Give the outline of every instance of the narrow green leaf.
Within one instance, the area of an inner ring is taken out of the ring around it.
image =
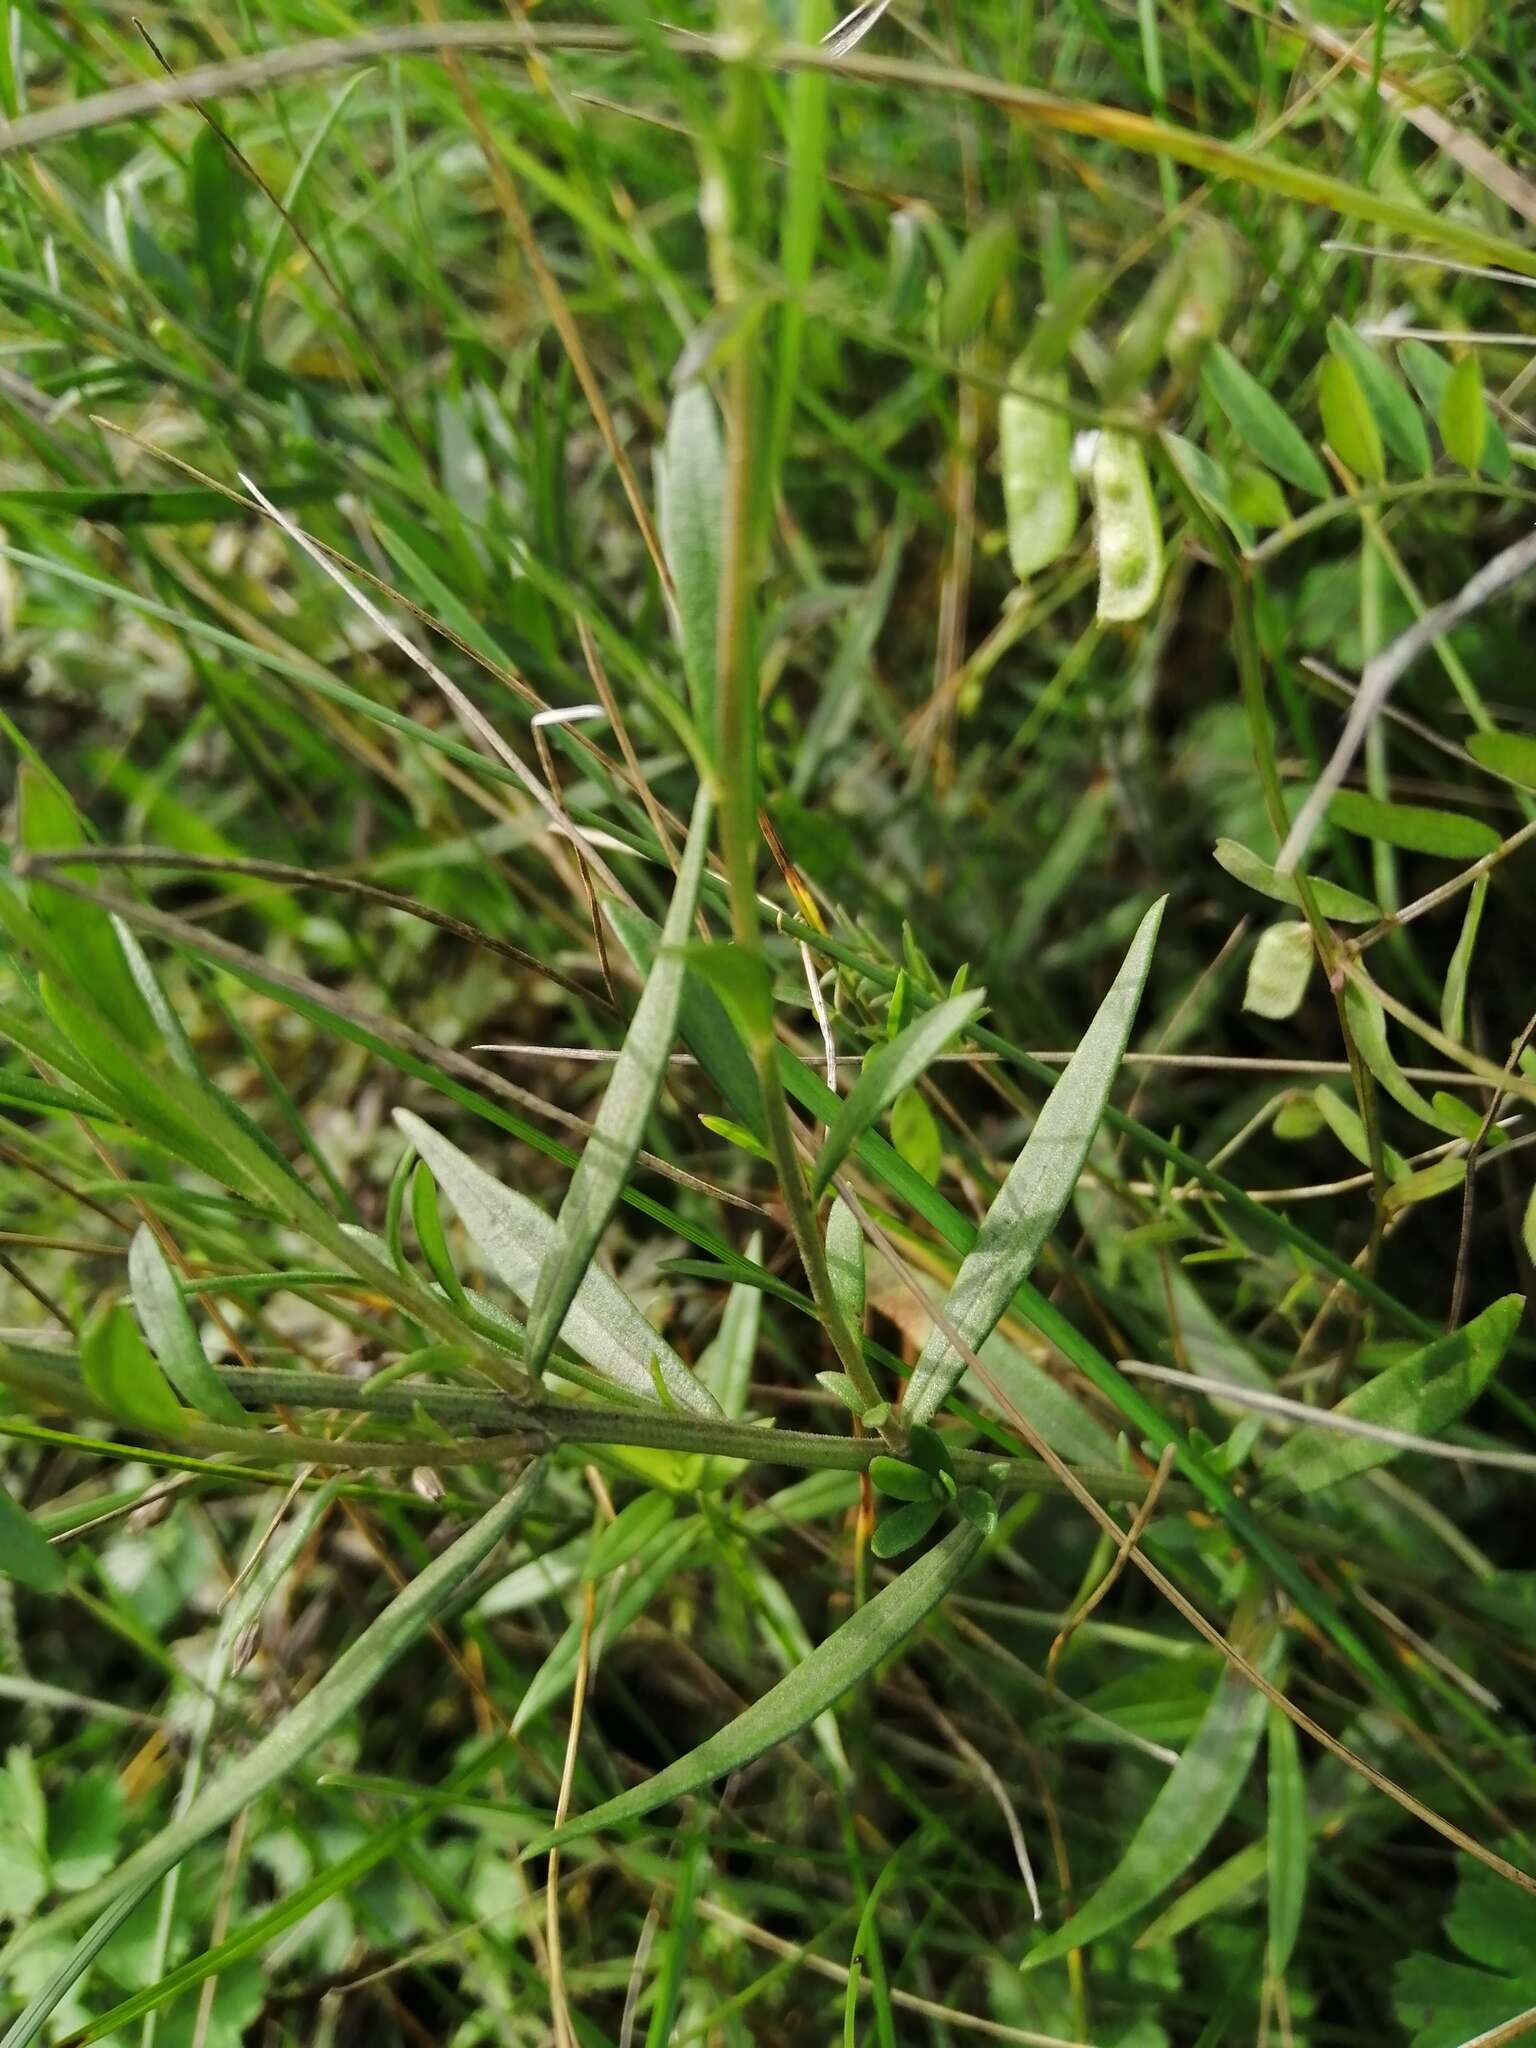
[[[1251,524],[1240,515],[1233,500],[1231,483],[1226,471],[1203,450],[1183,436],[1164,428],[1161,435],[1162,444],[1188,487],[1218,515],[1244,549],[1251,547],[1255,537]]]
[[[854,1416],[862,1416],[864,1403],[858,1389],[846,1374],[834,1371],[823,1371],[816,1374],[817,1382],[844,1405]]]
[[[394,1120],[430,1165],[440,1187],[446,1191],[488,1264],[512,1292],[526,1303],[533,1296],[541,1267],[553,1253],[556,1225],[524,1195],[505,1187],[415,1114],[397,1108]],[[713,1399],[695,1380],[682,1360],[609,1276],[592,1263],[581,1280],[563,1326],[563,1336],[574,1352],[602,1377],[650,1405],[656,1401],[650,1362],[655,1359],[668,1392],[680,1407],[713,1416],[719,1412]]]
[[[925,1500],[910,1502],[880,1517],[870,1543],[873,1554],[882,1560],[898,1556],[918,1543],[928,1534],[942,1511],[942,1503],[930,1498]]]
[[[686,965],[699,975],[722,1004],[750,1047],[764,1043],[772,1037],[772,985],[768,969],[761,956],[731,942],[689,946]]]
[[[1203,1920],[1235,1907],[1248,1891],[1262,1883],[1266,1874],[1266,1841],[1260,1840],[1248,1844],[1174,1898],[1136,1938],[1132,1948],[1140,1953],[1163,1947]]]
[[[628,1562],[639,1552],[656,1541],[675,1517],[675,1502],[665,1494],[653,1491],[642,1495],[627,1505],[612,1522],[603,1528],[593,1541],[581,1576],[584,1581],[601,1581]]]
[[[718,1402],[722,1414],[738,1420],[744,1415],[757,1348],[762,1299],[761,1289],[740,1281],[730,1288],[716,1337],[699,1362],[697,1376]],[[762,1247],[761,1233],[755,1231],[746,1245],[745,1256],[754,1265],[761,1261]]]
[[[1525,1306],[1523,1296],[1507,1294],[1467,1324],[1372,1378],[1337,1405],[1337,1413],[1414,1435],[1433,1436],[1463,1413],[1483,1390],[1502,1359]],[[1273,1452],[1265,1467],[1265,1493],[1313,1493],[1385,1464],[1404,1453],[1387,1443],[1306,1427]]]
[[[1438,412],[1438,423],[1447,454],[1475,476],[1480,470],[1488,440],[1489,415],[1484,396],[1479,359],[1470,352],[1453,365]]]
[[[128,1310],[113,1302],[97,1313],[82,1332],[79,1355],[82,1377],[89,1392],[111,1414],[152,1435],[177,1437],[183,1434],[187,1417]]]
[[[937,1185],[943,1169],[943,1140],[937,1122],[920,1090],[912,1088],[901,1092],[893,1106],[890,1123],[892,1144],[899,1157],[930,1186]]]
[[[1232,509],[1238,518],[1260,528],[1275,528],[1284,524],[1289,516],[1289,510],[1278,482],[1270,472],[1254,464],[1236,465],[1231,474],[1230,488]]]
[[[140,1053],[153,1053],[159,1049],[159,1035],[129,970],[109,913],[49,886],[46,871],[30,883],[27,894],[32,910],[48,931],[73,979],[90,993]],[[69,851],[88,845],[85,830],[72,804],[55,781],[24,760],[18,771],[18,835],[24,852]],[[69,879],[91,888],[99,886],[99,870],[88,865],[68,869]]]
[[[1237,1674],[1224,1673],[1195,1733],[1136,1830],[1121,1860],[1068,1922],[1026,1952],[1019,1967],[1028,1972],[1092,1942],[1152,1904],[1194,1863],[1232,1808],[1243,1787],[1266,1722],[1266,1698]]]
[[[1074,1189],[1109,1096],[1145,984],[1163,908],[1161,900],[1145,915],[1114,983],[1069,1064],[1042,1107],[1030,1136],[994,1201],[945,1303],[946,1317],[969,1346],[976,1347],[991,1333],[1020,1283],[1028,1278],[1050,1233]],[[964,1372],[964,1361],[941,1330],[935,1326],[914,1369],[901,1410],[909,1424],[928,1422]]]
[[[1385,460],[1380,429],[1364,390],[1350,360],[1333,351],[1324,360],[1318,373],[1318,402],[1328,442],[1344,466],[1368,484],[1379,484],[1385,477]]]
[[[1438,1110],[1405,1076],[1390,1047],[1385,1014],[1375,996],[1352,980],[1345,987],[1344,1006],[1356,1047],[1367,1068],[1385,1091],[1399,1106],[1431,1127],[1455,1137],[1461,1134],[1456,1124],[1445,1119]]]
[[[1228,421],[1241,442],[1266,467],[1300,489],[1320,499],[1331,495],[1326,471],[1290,416],[1224,345],[1217,342],[1208,350],[1202,368],[1202,381],[1208,396]]]
[[[1349,1153],[1360,1165],[1370,1167],[1370,1147],[1364,1125],[1356,1110],[1333,1089],[1321,1083],[1313,1092],[1312,1101],[1323,1120]],[[1383,1164],[1395,1181],[1407,1178],[1408,1168],[1402,1156],[1389,1146],[1383,1145]]]
[[[0,1574],[43,1593],[55,1592],[63,1582],[64,1572],[61,1557],[6,1489],[0,1484]]]
[[[1449,1128],[1453,1129],[1457,1136],[1469,1142],[1477,1139],[1482,1129],[1483,1118],[1465,1099],[1437,1089],[1430,1097],[1434,1107]],[[1490,1148],[1502,1142],[1504,1134],[1491,1125],[1485,1139]]]
[[[1463,1038],[1465,1027],[1465,1005],[1469,974],[1489,885],[1489,875],[1483,874],[1475,881],[1469,895],[1461,929],[1443,984],[1440,1009],[1441,1026],[1447,1035],[1460,1042]]]
[[[1220,866],[1239,881],[1271,900],[1299,906],[1299,891],[1294,875],[1281,874],[1235,839],[1221,838],[1215,843],[1214,856]],[[1335,884],[1316,877],[1308,877],[1320,912],[1327,918],[1347,923],[1369,923],[1377,920],[1381,914],[1377,905]]]
[[[1292,1016],[1304,998],[1314,959],[1312,931],[1304,922],[1289,922],[1270,926],[1261,933],[1250,962],[1243,1002],[1244,1010],[1276,1021]]]
[[[818,1197],[865,1130],[869,1129],[902,1091],[914,1085],[935,1059],[985,1006],[985,992],[977,990],[946,1000],[921,1013],[896,1038],[871,1050],[823,1143],[812,1176],[813,1191]]]
[[[635,1554],[604,1619],[604,1642],[611,1646],[648,1607],[671,1578],[684,1566],[706,1533],[704,1517],[695,1515],[668,1524]],[[568,1691],[576,1678],[584,1630],[580,1619],[573,1619],[534,1675],[513,1716],[513,1733],[520,1733]]]
[[[531,1502],[541,1476],[538,1464],[530,1464],[487,1513],[415,1577],[266,1735],[215,1772],[190,1806],[123,1862],[111,1875],[53,1911],[35,1918],[11,1943],[10,1958],[51,1943],[63,1932],[96,1914],[111,1914],[114,1901],[141,1892],[295,1769],[301,1761],[361,1704],[382,1677],[445,1609],[463,1584],[517,1524]],[[6,2036],[6,2044],[30,2043],[96,1950],[88,1930],[69,1961],[31,2002]]]
[[[1462,1187],[1466,1180],[1467,1160],[1463,1155],[1439,1160],[1394,1182],[1385,1192],[1382,1205],[1385,1213],[1391,1214],[1402,1208],[1416,1204]]]
[[[660,477],[659,529],[662,548],[676,589],[677,623],[695,723],[704,746],[712,755],[715,744],[715,707],[717,687],[717,612],[725,518],[725,461],[718,414],[707,387],[698,380],[685,386],[675,397],[669,418]]]
[[[1425,410],[1439,422],[1444,408],[1453,366],[1422,341],[1410,340],[1398,344],[1399,358]],[[1497,421],[1485,413],[1485,427],[1481,455],[1481,471],[1491,482],[1506,482],[1510,476],[1512,464],[1510,446]]]
[[[787,1584],[754,1552],[745,1553],[745,1571],[757,1603],[756,1620],[759,1632],[781,1670],[787,1673],[804,1663],[815,1650]],[[835,1714],[826,1709],[809,1724],[839,1783],[850,1783],[852,1775]]]
[[[528,1855],[627,1824],[742,1767],[795,1734],[832,1705],[896,1649],[960,1581],[980,1551],[983,1538],[969,1522],[961,1521],[933,1548],[853,1614],[803,1662],[722,1730],[640,1785],[567,1822],[527,1848]]]
[[[1330,800],[1327,813],[1329,821],[1354,834],[1410,850],[1456,860],[1473,861],[1498,848],[1501,836],[1484,822],[1456,812],[1381,800],[1359,791],[1341,790]]]
[[[1308,1859],[1308,1833],[1305,1778],[1295,1726],[1286,1714],[1271,1704],[1268,1715],[1268,1827],[1265,1841],[1268,1873],[1268,1971],[1275,1979],[1284,1975],[1294,1951],[1304,1905]]]
[[[412,1222],[420,1249],[434,1277],[449,1299],[462,1309],[466,1300],[465,1291],[455,1268],[443,1228],[435,1183],[425,1162],[418,1160],[411,1177],[410,1195]]]
[[[464,1341],[463,1326],[436,1296],[397,1275],[382,1245],[376,1256],[365,1233],[358,1234],[337,1221],[282,1158],[214,1088],[173,1065],[153,1069],[98,1011],[71,990],[42,979],[38,987],[43,1005],[66,1039],[104,1085],[99,1092],[122,1107],[127,1122],[235,1193],[263,1201],[432,1332],[448,1341]],[[34,1036],[20,1020],[7,1019],[3,1028],[21,1044]],[[58,1063],[51,1049],[44,1056]]]
[[[1032,379],[1035,395],[1023,389],[1010,390],[998,403],[998,439],[1009,557],[1014,574],[1022,583],[1057,561],[1071,545],[1079,522],[1079,495],[1072,465],[1072,424],[1061,405],[1049,401],[1066,397],[1067,379],[1059,374]],[[1031,383],[1027,354],[1014,365],[1013,382],[1021,387]]]
[[[826,1230],[826,1258],[834,1297],[848,1329],[858,1335],[864,1330],[866,1294],[866,1258],[863,1232],[853,1212],[839,1197],[829,1211]]]
[[[1534,1188],[1528,1200],[1522,1220],[1522,1241],[1527,1257],[1536,1263],[1536,1188]]]
[[[1163,561],[1162,527],[1143,444],[1138,437],[1118,429],[1101,429],[1094,451],[1092,473],[1096,543],[1099,559],[1097,618],[1104,623],[1131,623],[1143,617],[1151,609],[1162,581]]]
[[[1017,238],[1011,219],[998,217],[986,222],[970,236],[956,263],[945,290],[940,310],[939,326],[942,342],[951,349],[963,346],[981,328],[1017,254]]]
[[[660,1089],[675,1034],[685,966],[685,951],[708,847],[712,805],[703,788],[696,798],[689,834],[657,954],[556,1221],[553,1244],[542,1263],[528,1318],[526,1368],[536,1378],[542,1371],[638,1155],[646,1123]],[[716,1413],[714,1401],[690,1379],[689,1386]]]
[[[190,1405],[212,1420],[243,1427],[249,1422],[246,1411],[225,1386],[206,1357],[176,1277],[158,1240],[146,1224],[140,1226],[130,1246],[128,1273],[135,1311],[150,1349],[178,1394]]]
[[[1466,741],[1467,750],[1478,763],[1510,781],[1536,790],[1536,739],[1528,735],[1498,731],[1473,733]]]
[[[1328,323],[1328,338],[1333,349],[1350,364],[1386,446],[1417,475],[1428,475],[1432,466],[1432,456],[1422,414],[1383,356],[1342,320],[1335,318]]]
[[[1162,263],[1123,326],[1101,378],[1101,393],[1106,405],[1119,405],[1129,396],[1143,392],[1166,348],[1173,322],[1185,297],[1192,244],[1188,239]]]
[[[753,1132],[733,1119],[707,1114],[699,1115],[700,1123],[718,1137],[761,1160],[771,1160],[772,1156],[766,1143]]]

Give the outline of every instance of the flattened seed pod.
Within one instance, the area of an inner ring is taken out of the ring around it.
[[[1123,623],[1138,620],[1152,607],[1160,584],[1163,565],[1162,531],[1145,455],[1139,439],[1123,431],[1102,430],[1093,455],[1092,478],[1100,568],[1097,617],[1103,623]]]
[[[1078,491],[1072,468],[1072,428],[1065,412],[1037,397],[1012,390],[999,401],[998,432],[1010,563],[1021,583],[1056,561],[1069,547],[1078,525]],[[1066,377],[1054,374],[1030,379],[1036,391],[1065,397]],[[1022,357],[1013,374],[1021,382],[1027,374]]]

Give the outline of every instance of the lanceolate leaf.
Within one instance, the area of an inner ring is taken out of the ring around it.
[[[1500,836],[1489,824],[1460,813],[1381,800],[1357,791],[1343,790],[1330,799],[1327,812],[1330,821],[1348,831],[1395,846],[1455,860],[1473,861],[1498,848]]]
[[[761,1289],[739,1281],[728,1294],[717,1335],[699,1363],[698,1373],[726,1416],[738,1420],[744,1415],[757,1345],[762,1303]],[[755,1232],[747,1243],[745,1256],[755,1265],[761,1260],[762,1247],[761,1234]]]
[[[50,934],[73,977],[94,996],[141,1053],[158,1050],[159,1035],[135,983],[108,913],[49,886],[45,873],[28,888],[31,907]],[[19,836],[26,852],[67,851],[86,845],[85,831],[72,805],[57,786],[30,763],[24,761],[18,773]],[[66,870],[71,879],[89,886],[96,885],[97,870],[84,865]]]
[[[63,1565],[58,1553],[4,1488],[0,1485],[0,1573],[40,1592],[55,1591],[63,1581]]]
[[[1289,415],[1256,378],[1251,375],[1223,344],[1215,343],[1207,353],[1201,373],[1207,393],[1228,420],[1237,436],[1262,464],[1301,489],[1321,499],[1330,495],[1327,475],[1319,459]]]
[[[1299,889],[1294,875],[1280,873],[1236,840],[1219,838],[1213,850],[1216,861],[1236,879],[1269,899],[1294,905],[1299,903]],[[1372,923],[1381,915],[1377,905],[1340,886],[1313,876],[1309,878],[1319,912],[1326,918],[1347,923]]]
[[[184,1431],[186,1415],[126,1308],[114,1303],[93,1317],[82,1334],[80,1344],[80,1369],[87,1389],[101,1403],[105,1411],[150,1434],[176,1437]]]
[[[1383,1089],[1401,1107],[1430,1126],[1454,1136],[1465,1135],[1458,1113],[1446,1116],[1407,1079],[1390,1048],[1385,1016],[1380,1004],[1370,992],[1352,980],[1345,988],[1345,1010],[1360,1057]]]
[[[1328,334],[1331,345],[1350,363],[1386,444],[1398,458],[1419,475],[1428,475],[1432,462],[1427,432],[1419,409],[1384,358],[1367,341],[1344,322],[1336,318],[1329,322]]]
[[[1467,740],[1467,750],[1478,763],[1509,780],[1526,787],[1536,789],[1536,739],[1526,734],[1498,731],[1473,733]]]
[[[1305,1778],[1295,1725],[1278,1707],[1270,1706],[1268,1716],[1268,1827],[1266,1835],[1269,1939],[1268,1968],[1276,1978],[1285,1975],[1301,1924],[1308,1864],[1308,1828]]]
[[[1483,910],[1489,887],[1489,876],[1485,873],[1478,878],[1470,891],[1461,929],[1443,984],[1440,1011],[1441,1028],[1452,1038],[1460,1040],[1464,1032],[1466,990]]]
[[[1163,907],[1161,900],[1145,915],[1114,983],[1070,1063],[1046,1101],[1024,1147],[992,1205],[945,1304],[945,1317],[973,1349],[992,1332],[1018,1285],[1027,1279],[1077,1182],[1124,1052],[1149,969]],[[965,1370],[965,1362],[940,1329],[935,1326],[912,1374],[902,1411],[908,1423],[927,1423]]]
[[[642,1784],[573,1819],[528,1847],[531,1854],[631,1822],[740,1768],[807,1726],[895,1650],[959,1582],[981,1549],[983,1537],[969,1522],[962,1521],[937,1545],[867,1603],[811,1652],[809,1657],[723,1729]]]
[[[639,1152],[643,1133],[662,1081],[675,1034],[685,968],[684,951],[694,913],[708,842],[712,806],[702,788],[695,803],[689,838],[657,952],[595,1121],[557,1217],[552,1246],[542,1263],[529,1311],[526,1368],[535,1377],[542,1371]]]
[[[9,1957],[42,1946],[86,1918],[112,1909],[113,1902],[154,1882],[204,1840],[281,1781],[363,1701],[387,1671],[449,1604],[456,1592],[521,1519],[536,1491],[540,1468],[531,1464],[487,1513],[411,1581],[270,1732],[214,1774],[190,1807],[117,1867],[110,1876],[52,1912],[36,1918],[11,1944]],[[79,1973],[65,1966],[15,2024],[6,2042],[35,2040],[47,2015]],[[89,1931],[74,1952],[82,1967],[94,1950]]]
[[[520,1300],[531,1300],[543,1262],[552,1255],[556,1225],[526,1196],[506,1187],[413,1113],[396,1109],[395,1120],[428,1163],[491,1268]],[[649,1364],[654,1357],[670,1397],[692,1411],[717,1416],[718,1407],[670,1346],[608,1275],[593,1263],[582,1278],[563,1325],[563,1337],[574,1352],[608,1380],[649,1404],[657,1400]]]
[[[1224,1674],[1197,1730],[1138,1827],[1121,1861],[1076,1914],[1023,1957],[1021,1968],[1028,1971],[1094,1941],[1152,1904],[1193,1864],[1233,1806],[1246,1778],[1266,1722],[1266,1698],[1237,1674]]]
[[[1451,393],[1453,365],[1421,341],[1412,340],[1399,343],[1399,358],[1422,404],[1441,424],[1444,438],[1446,405]],[[1480,388],[1477,394],[1483,413],[1483,432],[1479,450],[1481,472],[1493,482],[1506,482],[1511,472],[1511,456],[1508,442],[1501,428],[1482,404]],[[1456,460],[1464,459],[1447,442],[1447,451]]]
[[[211,1419],[244,1428],[248,1420],[246,1412],[224,1385],[208,1361],[166,1255],[147,1225],[141,1225],[130,1246],[128,1270],[135,1310],[151,1351],[182,1398]]]
[[[725,518],[725,466],[718,414],[706,385],[695,380],[678,393],[669,417],[661,477],[659,520],[662,548],[676,588],[678,626],[694,715],[700,738],[707,748],[713,749],[717,664],[717,599]]]
[[[985,1004],[985,992],[979,989],[948,999],[921,1014],[894,1039],[869,1053],[822,1146],[813,1172],[813,1190],[819,1196],[856,1142],[905,1088],[911,1087]]]
[[[1341,462],[1366,483],[1379,484],[1385,476],[1385,461],[1381,431],[1363,386],[1348,356],[1331,351],[1320,367],[1318,378],[1318,402],[1327,439]]]
[[[1525,1297],[1509,1295],[1498,1300],[1469,1323],[1374,1377],[1337,1405],[1340,1414],[1415,1435],[1432,1436],[1460,1416],[1483,1389],[1498,1366],[1518,1324]],[[1281,1446],[1265,1465],[1266,1491],[1286,1488],[1311,1494],[1404,1455],[1390,1443],[1307,1427]]]

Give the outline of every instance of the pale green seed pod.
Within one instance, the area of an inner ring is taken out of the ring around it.
[[[1138,438],[1120,430],[1101,431],[1093,455],[1092,480],[1100,570],[1097,613],[1100,623],[1128,623],[1144,617],[1156,599],[1163,567],[1162,530],[1144,450]]]
[[[1077,529],[1079,513],[1077,485],[1072,471],[1072,428],[1064,411],[1039,397],[1012,390],[999,401],[998,430],[1009,556],[1013,570],[1021,583],[1052,564],[1068,549]],[[1065,398],[1068,382],[1063,374],[1032,378],[1033,391]],[[1017,381],[1026,375],[1023,357],[1013,372]]]

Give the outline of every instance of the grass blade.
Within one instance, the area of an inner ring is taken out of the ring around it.
[[[5,1951],[6,1960],[48,1941],[88,1916],[116,1915],[125,1892],[141,1892],[273,1786],[279,1783],[364,1700],[379,1680],[446,1607],[460,1587],[520,1520],[537,1490],[542,1468],[531,1463],[498,1502],[402,1590],[281,1722],[244,1755],[217,1772],[188,1810],[125,1860],[108,1878],[30,1924]],[[23,2048],[36,2039],[50,2012],[93,1956],[92,1929],[81,1940],[69,1962],[31,2002],[0,2043],[0,2048]]]
[[[661,475],[659,525],[662,548],[676,588],[677,623],[693,711],[699,735],[707,750],[713,754],[717,671],[717,624],[722,542],[725,528],[725,458],[719,419],[712,396],[703,381],[693,381],[677,394],[669,416]]]
[[[245,1411],[229,1392],[207,1360],[175,1276],[157,1239],[146,1225],[141,1225],[130,1246],[128,1269],[135,1310],[150,1349],[180,1396],[210,1419],[245,1428],[248,1419]]]
[[[983,1536],[964,1520],[813,1650],[809,1657],[723,1729],[642,1784],[569,1821],[529,1847],[531,1854],[629,1823],[738,1769],[808,1725],[895,1650],[961,1579],[981,1549]]]
[[[428,1163],[440,1187],[446,1191],[490,1267],[520,1300],[532,1300],[542,1266],[553,1254],[557,1225],[528,1198],[506,1187],[411,1111],[395,1110],[395,1121]],[[668,1394],[681,1406],[712,1417],[719,1412],[711,1396],[698,1384],[682,1360],[609,1276],[592,1264],[582,1278],[564,1320],[563,1333],[572,1350],[608,1381],[648,1404],[657,1400],[650,1364],[654,1360]]]
[[[813,1171],[813,1192],[819,1197],[845,1158],[863,1135],[906,1088],[910,1088],[985,1005],[985,991],[978,989],[950,998],[920,1015],[893,1040],[870,1053],[825,1138]]]
[[[1508,1294],[1463,1327],[1375,1376],[1339,1403],[1337,1412],[1416,1436],[1432,1436],[1457,1418],[1480,1394],[1502,1359],[1525,1307],[1523,1296]],[[1265,1465],[1265,1495],[1284,1489],[1311,1494],[1381,1465],[1402,1454],[1391,1444],[1309,1428],[1299,1432],[1278,1449]]]
[[[991,1333],[1019,1285],[1027,1279],[1077,1182],[1123,1055],[1148,973],[1163,908],[1161,900],[1146,913],[1110,991],[1070,1063],[1046,1101],[1025,1146],[994,1201],[945,1303],[946,1316],[973,1348]],[[912,1375],[901,1412],[909,1424],[928,1422],[964,1372],[964,1361],[937,1327],[930,1335]]]
[[[663,1080],[675,1032],[685,970],[684,953],[708,846],[712,804],[702,788],[696,800],[689,836],[657,953],[589,1136],[559,1212],[550,1251],[542,1263],[529,1312],[526,1369],[536,1378],[542,1371],[638,1155],[645,1126]],[[713,1400],[703,1395],[708,1411],[714,1411]]]
[[[1151,1904],[1193,1864],[1230,1811],[1244,1784],[1266,1722],[1267,1700],[1240,1677],[1222,1677],[1197,1730],[1135,1832],[1122,1859],[1078,1912],[1024,1956],[1021,1967],[1029,1971],[1096,1940]]]

